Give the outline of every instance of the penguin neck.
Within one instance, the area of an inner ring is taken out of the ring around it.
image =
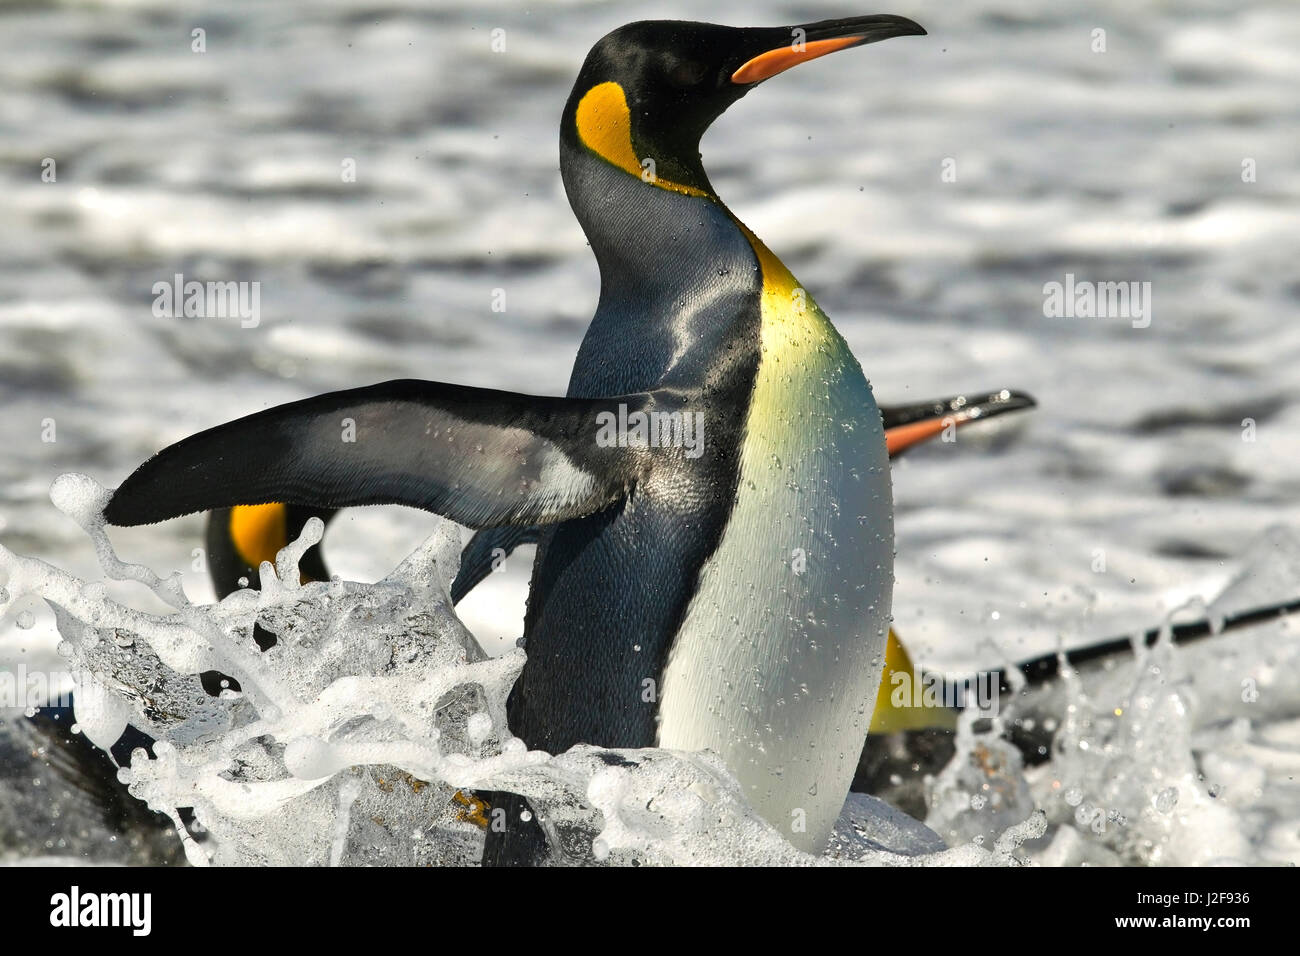
[[[681,180],[656,177],[653,181],[614,166],[575,143],[561,139],[561,175],[571,207],[599,263],[603,275],[639,263],[641,268],[651,268],[663,251],[666,232],[673,232],[694,215],[723,215],[731,219],[735,218],[715,193],[702,168]],[[681,170],[686,164],[675,164]]]
[[[577,356],[569,394],[591,396],[651,388],[664,383],[703,380],[734,352],[738,339],[757,343],[758,306],[763,280],[756,251],[739,222],[711,191],[684,191],[645,181],[577,145],[563,144],[561,170],[569,200],[597,260],[601,278],[600,303]]]

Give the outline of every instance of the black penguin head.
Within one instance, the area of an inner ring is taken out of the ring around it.
[[[903,16],[877,15],[771,28],[737,28],[687,21],[643,21],[623,26],[601,39],[590,51],[567,104],[562,125],[562,141],[569,147],[585,148],[650,183],[687,192],[712,192],[699,160],[699,140],[713,121],[755,85],[797,64],[835,51],[898,36],[926,34],[923,28]]]

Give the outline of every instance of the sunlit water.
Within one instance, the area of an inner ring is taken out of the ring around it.
[[[1295,390],[1300,114],[1295,113],[1300,13],[1292,3],[1036,4],[982,0],[953,8],[904,2],[889,6],[932,31],[826,59],[783,76],[740,102],[704,140],[704,159],[723,198],[784,258],[843,331],[883,401],[905,401],[972,388],[1020,386],[1040,400],[1034,413],[919,450],[896,465],[898,631],[923,664],[957,673],[1155,625],[1192,596],[1212,598],[1247,561],[1246,549],[1272,524],[1300,527],[1300,401]],[[0,16],[0,443],[0,543],[86,578],[100,575],[89,539],[48,503],[51,480],[74,469],[112,486],[157,448],[206,426],[301,395],[407,376],[559,394],[597,295],[596,270],[558,184],[555,139],[559,111],[586,48],[609,27],[644,16],[699,16],[686,5],[582,4],[319,3],[289,8],[248,2],[203,7],[137,3],[7,6]],[[1187,746],[1160,757],[1177,808],[1234,806],[1233,839],[1211,840],[1225,824],[1196,817],[1176,841],[1155,827],[1157,858],[1295,861],[1296,697],[1235,710],[1214,696],[1219,709],[1182,718]],[[1108,764],[1030,772],[1006,822],[1021,822],[1036,804],[1081,837],[1078,847],[1054,842],[1054,860],[1144,861],[1152,851],[1096,829],[1093,807],[1137,821],[1136,796],[1093,791]],[[377,581],[435,528],[432,517],[378,508],[342,516],[326,535],[327,558],[345,579]],[[154,317],[151,286],[180,272],[189,278],[261,282],[261,323]],[[1151,281],[1154,300],[1149,328],[1121,319],[1047,319],[1042,286],[1069,274],[1095,281]],[[506,648],[518,633],[528,563],[522,554],[465,603],[464,620],[487,648]],[[202,524],[195,518],[113,535],[125,559],[183,570],[191,599],[211,596],[202,573],[190,571]],[[1236,688],[1295,639],[1277,625],[1262,635],[1226,637],[1188,659]],[[28,597],[0,619],[0,656],[55,668],[53,614]],[[711,6],[709,19],[758,24],[867,12],[816,2],[793,7]],[[991,823],[965,827],[949,806],[934,821],[950,841],[994,831]],[[162,610],[143,588],[109,583],[105,595]],[[1293,596],[1295,578],[1273,577],[1261,603]],[[191,52],[193,28],[206,29],[207,53]],[[41,182],[43,159],[56,160],[57,182]],[[492,29],[505,29],[506,51],[491,52]],[[356,160],[357,183],[340,182],[346,159]],[[1096,28],[1106,29],[1107,52],[1092,52]],[[506,290],[507,311],[491,310],[495,289]]]

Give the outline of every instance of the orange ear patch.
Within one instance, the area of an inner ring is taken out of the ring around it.
[[[241,559],[251,568],[258,568],[263,561],[274,563],[278,552],[287,545],[287,514],[285,506],[278,503],[232,507],[229,522],[229,534]]]
[[[576,123],[579,139],[584,145],[611,164],[652,185],[693,196],[707,196],[701,190],[653,176],[645,176],[641,159],[636,154],[632,143],[630,111],[624,91],[618,83],[609,81],[597,85],[587,92],[579,102],[576,112]]]

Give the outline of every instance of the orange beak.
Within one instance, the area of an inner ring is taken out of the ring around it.
[[[924,28],[907,18],[893,15],[880,15],[816,22],[799,27],[777,28],[762,31],[762,35],[772,46],[747,60],[731,76],[732,84],[748,86],[761,82],[804,62],[844,49],[899,36],[926,35]]]
[[[802,43],[800,50],[792,46],[767,51],[749,60],[733,73],[731,80],[737,84],[752,84],[765,80],[799,64],[860,43],[861,39],[854,37],[843,37]]]
[[[955,419],[946,417],[941,419],[934,419],[896,427],[886,432],[887,449],[890,458],[900,454],[908,448],[921,443],[939,434],[951,423],[955,423]]]
[[[970,397],[964,395],[906,406],[882,406],[882,415],[886,430],[887,449],[891,458],[950,429],[1009,412],[1035,407],[1035,399],[1024,393],[1005,389],[996,392]]]

